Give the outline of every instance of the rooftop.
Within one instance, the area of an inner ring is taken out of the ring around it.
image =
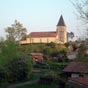
[[[68,79],[77,83],[84,84],[82,85],[87,85],[88,87],[88,78],[80,77],[76,77],[78,78],[70,78]]]
[[[61,15],[60,19],[57,25],[58,26],[66,26],[62,15]]]
[[[43,54],[41,53],[29,53],[33,56],[43,56]]]
[[[63,71],[65,72],[69,72],[82,73],[88,73],[88,62],[72,62],[66,67],[65,67]]]
[[[56,32],[32,32],[27,36],[29,37],[33,37],[31,38],[35,37],[39,37],[37,38],[42,37],[56,37]]]

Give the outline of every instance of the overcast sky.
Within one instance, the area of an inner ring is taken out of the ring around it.
[[[65,22],[67,26],[67,30],[68,32],[72,31],[76,33],[77,31],[77,23],[76,16],[74,14],[75,10],[73,6],[69,1],[70,0],[0,0],[0,36],[1,36],[5,37],[5,33],[4,29],[14,23],[15,18],[16,19],[21,23],[22,23],[24,27],[26,27],[28,32],[27,32],[28,34],[33,31],[33,32],[40,31],[56,31],[56,27],[57,23],[58,22],[61,15],[62,13]]]

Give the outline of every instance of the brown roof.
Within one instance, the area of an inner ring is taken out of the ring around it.
[[[33,56],[43,56],[43,54],[41,53],[29,53]]]
[[[88,62],[82,63],[84,62],[72,62],[66,67],[65,67],[63,71],[66,72],[70,72],[83,73],[88,73]]]
[[[56,32],[32,32],[27,36],[30,37],[39,37],[37,38],[42,37],[56,37]]]
[[[75,77],[77,78],[73,77],[75,78],[70,78],[68,79],[77,83],[84,84],[82,85],[87,85],[88,87],[88,78],[80,77]]]

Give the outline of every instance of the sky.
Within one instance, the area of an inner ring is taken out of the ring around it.
[[[67,27],[67,31],[70,32],[72,31],[73,32],[76,34],[77,34],[77,22],[76,17],[74,13],[75,13],[75,9],[69,0],[1,0],[0,3],[0,36],[4,37],[6,36],[5,29],[6,28],[12,24],[13,24],[15,20],[18,20],[21,24],[22,22],[23,26],[27,29],[27,34],[31,33],[29,32],[46,31],[56,31],[56,26],[58,22],[61,15],[62,14],[66,25]]]

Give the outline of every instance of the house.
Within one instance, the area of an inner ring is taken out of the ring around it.
[[[30,54],[33,58],[33,63],[42,62],[43,60],[43,54],[41,53],[32,53]]]
[[[68,84],[69,88],[88,88],[88,78],[80,77],[76,77],[72,78],[69,78],[68,80]]]
[[[24,44],[35,43],[51,43],[49,42],[59,43],[63,44],[67,42],[67,32],[65,23],[62,15],[61,16],[58,23],[57,24],[56,31],[44,32],[32,32],[24,38],[22,40],[21,38],[20,44]]]
[[[67,74],[69,78],[70,77],[88,77],[88,62],[71,62],[68,66],[63,69],[63,72]]]
[[[67,80],[68,80],[67,83],[67,84],[69,87],[70,88],[88,88],[88,62],[83,63],[85,62],[71,62],[70,64],[63,69],[63,71]]]
[[[67,56],[69,60],[73,60],[77,58],[77,52],[71,52],[71,53],[67,55]]]

